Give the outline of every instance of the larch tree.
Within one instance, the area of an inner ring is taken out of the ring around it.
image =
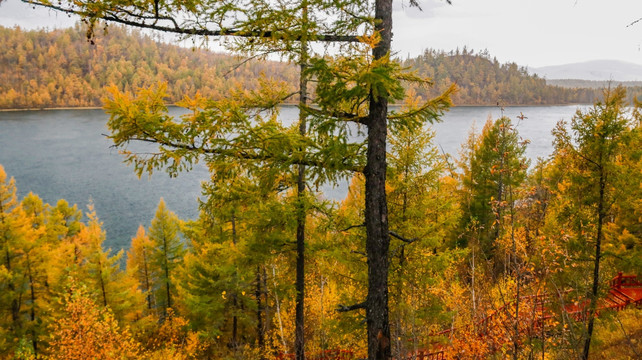
[[[83,285],[73,284],[69,291],[64,298],[64,315],[54,325],[49,339],[51,344],[49,351],[51,359],[70,360],[75,359],[79,360],[90,359],[138,359],[144,356],[140,344],[135,341],[128,328],[121,328],[110,309],[96,304]]]
[[[50,267],[52,263],[50,255],[54,247],[47,241],[45,223],[45,211],[47,207],[37,195],[30,193],[20,203],[29,222],[30,228],[23,241],[24,261],[26,271],[28,319],[26,326],[34,356],[39,355],[39,345],[43,336],[46,332],[47,327],[51,324],[51,315],[48,309],[49,303],[53,300],[49,288]]]
[[[3,338],[0,342],[0,351],[4,352],[10,349],[12,338],[15,338],[22,326],[20,313],[21,303],[19,294],[20,290],[20,285],[16,283],[19,278],[16,272],[16,265],[19,242],[16,235],[15,216],[16,212],[20,210],[17,203],[15,182],[13,178],[8,179],[3,167],[0,165],[0,238],[2,249],[2,260],[0,270],[0,286],[2,290],[0,298],[0,305],[4,314],[0,320],[2,323],[2,332]]]
[[[81,252],[82,258],[78,271],[76,281],[87,286],[88,291],[93,295],[97,303],[105,307],[109,307],[118,320],[123,320],[143,302],[137,293],[134,279],[121,269],[121,261],[124,251],[120,251],[114,255],[110,255],[111,249],[103,249],[106,235],[91,203],[86,214],[88,220],[87,224],[82,226],[77,236],[82,247]]]
[[[289,215],[294,211],[290,203],[286,203],[277,195],[280,181],[270,176],[264,178],[248,177],[246,167],[231,164],[220,164],[205,189],[208,195],[201,205],[201,219],[187,227],[185,235],[188,240],[188,251],[178,272],[178,289],[183,307],[188,308],[193,326],[212,337],[220,338],[238,356],[248,344],[257,343],[260,357],[267,356],[268,339],[266,330],[269,326],[267,297],[270,293],[265,285],[267,280],[265,268],[274,261],[275,253],[285,252],[292,248],[287,239],[292,232],[293,217]]]
[[[129,273],[138,283],[138,285],[145,297],[147,312],[151,312],[155,305],[153,289],[154,275],[151,261],[152,259],[151,255],[153,247],[151,240],[146,234],[143,226],[139,225],[136,236],[132,238],[131,246],[127,254],[127,261],[126,266]]]
[[[598,102],[591,108],[585,111],[579,109],[569,124],[563,121],[559,122],[554,130],[555,140],[555,156],[563,158],[565,178],[562,186],[557,189],[560,195],[570,200],[558,216],[564,217],[572,232],[572,237],[569,241],[580,257],[584,256],[592,260],[592,270],[587,266],[581,266],[585,271],[592,273],[588,294],[586,325],[583,335],[583,344],[582,359],[588,359],[593,335],[601,281],[601,266],[604,254],[602,249],[608,217],[612,215],[614,201],[620,190],[615,185],[622,169],[617,160],[621,154],[623,141],[629,129],[631,119],[627,112],[625,101],[627,93],[623,87],[605,90],[603,100]]]
[[[433,120],[450,105],[448,98],[452,88],[441,96],[400,114],[388,114],[388,103],[405,97],[401,80],[428,83],[423,79],[406,73],[391,57],[392,25],[392,0],[378,0],[365,3],[365,12],[336,17],[332,13],[345,8],[354,2],[328,3],[326,9],[332,14],[326,18],[310,19],[348,24],[348,33],[323,33],[324,26],[314,36],[314,41],[361,41],[370,46],[371,54],[351,61],[327,62],[320,58],[309,69],[317,79],[317,104],[326,114],[318,117],[318,129],[325,133],[313,142],[301,136],[284,136],[284,131],[274,126],[255,126],[246,114],[247,107],[237,108],[236,112],[220,111],[229,107],[212,108],[207,101],[194,99],[183,102],[194,114],[174,123],[166,113],[162,92],[149,90],[141,92],[139,98],[113,92],[114,99],[107,104],[113,141],[121,148],[131,141],[143,141],[161,144],[160,153],[147,157],[129,153],[129,161],[135,163],[139,173],[165,167],[172,174],[189,169],[201,156],[228,157],[264,161],[267,166],[289,167],[293,165],[303,165],[321,169],[331,178],[341,171],[364,171],[366,185],[365,225],[367,234],[366,249],[368,260],[368,294],[366,300],[349,308],[366,310],[369,359],[386,359],[390,357],[390,333],[388,315],[388,255],[390,239],[385,188],[386,178],[386,139],[389,126],[416,128],[421,123]],[[245,22],[246,16],[237,16],[244,5],[235,1],[175,3],[145,1],[134,4],[117,0],[95,2],[65,1],[60,3],[34,2],[54,9],[79,14],[90,24],[88,34],[92,35],[98,19],[188,36],[235,36],[249,38],[282,38],[287,36],[280,27],[281,22],[270,20],[269,16],[259,16],[259,22]],[[337,121],[358,123],[365,127],[367,134],[367,146],[346,142],[345,126],[336,126]],[[263,86],[261,96],[256,96],[251,108],[272,107],[284,99],[273,89]],[[222,136],[219,125],[233,126],[235,136],[231,140]],[[258,15],[269,14],[264,8],[246,9]],[[343,136],[327,136],[335,130],[340,132],[343,127]]]
[[[151,225],[148,232],[151,243],[151,263],[157,276],[154,286],[155,296],[161,317],[164,319],[167,315],[167,310],[174,307],[173,297],[175,294],[175,289],[172,278],[175,270],[182,260],[185,249],[180,236],[180,221],[176,215],[167,209],[164,201],[161,197],[155,216],[152,220]]]
[[[511,189],[518,187],[525,178],[529,162],[525,156],[526,143],[522,141],[509,118],[503,117],[495,121],[487,121],[480,135],[469,144],[472,148],[469,155],[469,163],[464,164],[462,179],[464,190],[464,197],[462,207],[465,211],[463,219],[465,228],[473,222],[481,227],[483,235],[480,240],[482,250],[487,257],[492,256],[502,230],[503,214],[508,206]]]

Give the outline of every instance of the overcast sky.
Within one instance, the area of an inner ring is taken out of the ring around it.
[[[642,65],[642,22],[627,26],[634,21],[642,17],[642,0],[452,0],[453,5],[448,5],[445,0],[419,0],[423,11],[408,7],[408,1],[395,1],[393,49],[402,57],[419,55],[426,48],[449,50],[466,46],[470,49],[487,50],[502,62],[515,62],[523,66],[536,67],[602,59],[620,60]],[[68,26],[76,21],[66,15],[40,8],[35,9],[17,0],[6,0],[0,4],[0,25],[12,27],[16,25],[27,28]]]

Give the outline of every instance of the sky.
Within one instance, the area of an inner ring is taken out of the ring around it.
[[[642,0],[452,0],[452,6],[444,0],[419,0],[422,11],[408,5],[408,0],[394,0],[393,35],[393,49],[402,57],[419,55],[427,48],[449,51],[465,47],[478,51],[486,50],[501,62],[514,62],[521,66],[538,67],[604,59],[624,61],[642,65],[642,22],[630,25],[634,21],[642,17]],[[66,15],[42,8],[34,8],[18,0],[6,0],[0,3],[0,25],[8,27],[19,26],[26,29],[63,27],[71,25],[77,20]]]

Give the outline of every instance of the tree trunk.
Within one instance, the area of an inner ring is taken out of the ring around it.
[[[296,264],[296,274],[295,325],[295,356],[296,360],[305,360],[304,317],[305,281],[305,227],[306,217],[305,192],[306,178],[304,165],[298,165],[297,192],[297,198],[298,202],[296,240],[297,253]],[[301,136],[306,136],[306,116],[302,108],[307,102],[307,84],[308,80],[304,72],[306,68],[308,59],[307,48],[307,42],[305,41],[307,20],[308,16],[307,1],[303,0],[302,5],[302,35],[300,61],[299,105],[302,107],[299,110],[299,132]]]
[[[387,162],[386,157],[387,113],[388,101],[386,97],[374,97],[371,93],[369,106],[367,163],[364,170],[366,191],[365,196],[366,249],[368,265],[368,293],[366,303],[368,347],[368,360],[388,360],[391,356],[389,319],[388,308],[388,266],[389,239],[387,205],[385,187]],[[377,0],[375,12],[376,23],[375,30],[380,32],[381,40],[373,50],[373,56],[375,60],[381,59],[389,54],[391,42],[392,16],[392,0]]]
[[[238,339],[237,341],[238,333],[238,323],[237,310],[238,306],[237,285],[238,274],[236,269],[234,275],[235,281],[234,288],[234,292],[232,295],[234,312],[233,319],[233,324],[231,344],[233,349],[236,351],[238,344]],[[235,247],[237,243],[237,236],[235,215],[233,211],[231,219],[232,229],[232,240]]]
[[[600,165],[599,194],[598,203],[598,217],[595,254],[592,291],[589,308],[588,318],[587,337],[584,346],[582,359],[587,360],[589,357],[590,347],[594,326],[595,315],[597,304],[600,277],[599,277],[601,253],[602,229],[604,220],[606,216],[605,211],[605,198],[606,177],[603,165]],[[600,164],[602,163],[601,158],[600,160]]]
[[[32,271],[32,269],[29,254],[28,256],[28,252],[26,255],[28,275],[30,291],[31,303],[30,315],[31,327],[30,334],[31,332],[32,343],[34,354],[37,358],[38,352],[38,346],[37,337],[35,331],[35,324],[36,316],[35,311],[36,301],[34,279],[35,277]]]
[[[166,290],[167,302],[167,306],[163,311],[164,314],[167,315],[167,309],[171,308],[172,304],[171,302],[170,285],[169,268],[168,251],[168,247],[167,240],[165,235],[163,235],[164,253],[164,259],[163,259],[165,267],[165,278]]]
[[[103,301],[103,306],[107,307],[107,300],[105,284],[103,277],[103,272],[102,263],[99,259],[98,263],[99,269],[99,279],[101,290],[102,297]]]
[[[256,290],[255,294],[257,303],[257,338],[260,355],[261,360],[265,359],[265,349],[264,328],[262,315],[263,309],[261,298],[262,291],[261,286],[261,271],[260,266],[257,266],[256,279]]]
[[[147,294],[146,298],[147,302],[148,310],[150,310],[151,312],[152,306],[152,292],[150,281],[150,276],[147,263],[147,252],[145,247],[143,247],[143,253],[142,251],[143,259],[144,274],[145,280],[145,291]]]

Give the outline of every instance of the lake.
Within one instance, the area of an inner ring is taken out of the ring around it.
[[[14,111],[0,113],[0,161],[9,177],[14,177],[20,198],[31,192],[40,196],[44,201],[53,205],[61,198],[85,211],[89,202],[93,201],[98,216],[103,223],[107,234],[106,246],[116,250],[127,247],[139,224],[148,227],[161,197],[166,201],[168,208],[184,219],[192,219],[198,217],[198,205],[197,200],[201,193],[200,182],[209,178],[207,170],[204,166],[195,166],[191,172],[181,174],[176,178],[170,178],[165,172],[158,172],[150,177],[145,175],[139,180],[131,167],[123,163],[123,157],[110,147],[113,143],[102,134],[107,133],[106,124],[108,117],[103,110],[83,110]],[[552,151],[552,139],[551,130],[559,119],[570,120],[578,106],[548,106],[544,107],[507,107],[503,113],[519,123],[517,128],[523,138],[530,140],[526,154],[531,159],[548,156]],[[501,116],[501,110],[496,107],[455,107],[445,115],[442,122],[433,126],[436,133],[436,142],[444,152],[457,156],[461,143],[465,141],[473,122],[479,131],[489,117],[494,119]],[[347,181],[343,181],[338,187],[327,186],[322,189],[327,198],[341,200],[347,191]],[[280,116],[286,121],[294,121],[297,117],[297,108],[285,106]],[[130,146],[131,150],[144,149],[144,144]],[[181,109],[173,108],[169,111],[175,115],[181,114]],[[516,118],[521,112],[528,118],[520,121]]]

